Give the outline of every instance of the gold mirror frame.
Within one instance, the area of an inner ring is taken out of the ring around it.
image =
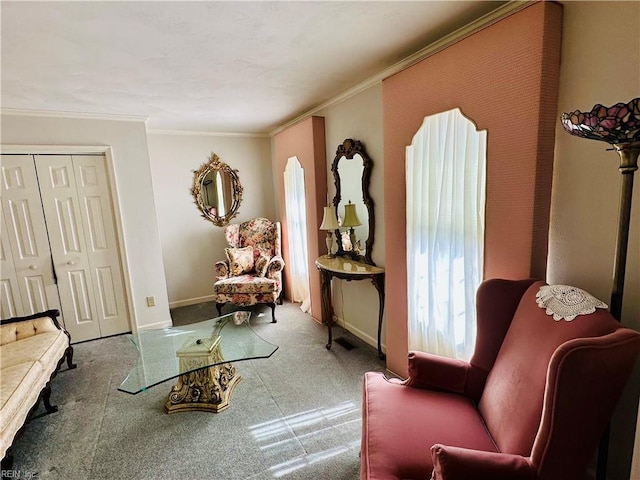
[[[231,168],[225,163],[214,153],[212,153],[208,162],[203,164],[198,170],[194,171],[194,180],[191,192],[195,202],[203,217],[218,226],[225,226],[237,215],[242,198],[243,189],[239,181],[238,171]],[[231,205],[225,211],[225,215],[218,215],[216,210],[206,203],[203,197],[203,182],[211,172],[217,172],[228,177],[231,185]]]

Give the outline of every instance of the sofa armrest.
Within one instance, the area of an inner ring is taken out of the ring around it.
[[[469,369],[469,364],[463,361],[417,351],[411,351],[408,355],[408,378],[405,383],[408,386],[419,388],[425,388],[445,391],[462,394],[464,393]]]
[[[268,263],[266,276],[269,278],[274,278],[277,274],[283,270],[285,263],[282,257],[276,255],[271,258]]]
[[[481,451],[436,444],[431,447],[431,452],[434,468],[432,475],[432,480],[467,480],[472,478],[476,480],[535,480],[536,473],[529,459],[518,455]]]
[[[226,261],[219,261],[215,263],[215,270],[216,276],[218,280],[226,278],[229,276],[229,263]]]

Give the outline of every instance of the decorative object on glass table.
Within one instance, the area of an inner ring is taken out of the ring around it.
[[[251,315],[251,312],[247,311],[238,311],[233,313],[233,321],[235,325],[240,325],[245,322],[249,323],[248,322]]]

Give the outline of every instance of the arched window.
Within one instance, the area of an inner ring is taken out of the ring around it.
[[[285,197],[285,204],[287,220],[287,230],[289,250],[289,270],[291,274],[290,280],[292,285],[293,301],[301,303],[301,309],[306,312],[310,310],[310,297],[308,263],[307,232],[306,207],[304,172],[297,157],[290,157],[287,162],[284,173]]]
[[[476,333],[475,306],[475,293],[482,279],[484,242],[486,174],[486,131],[477,131],[475,125],[461,114],[459,108],[427,117],[406,150],[407,274],[409,348],[454,358],[469,359],[473,351]]]

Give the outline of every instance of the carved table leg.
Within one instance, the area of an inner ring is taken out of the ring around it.
[[[385,360],[386,356],[382,351],[381,346],[381,331],[383,319],[384,306],[385,298],[385,289],[384,285],[385,281],[384,274],[377,274],[372,277],[372,282],[378,292],[379,298],[379,313],[378,322],[377,341],[378,355],[381,360]]]
[[[227,408],[234,388],[241,378],[236,372],[233,364],[228,363],[204,368],[180,376],[178,382],[172,388],[164,408],[166,413],[172,413],[184,411],[204,411],[217,413]]]
[[[321,278],[321,292],[322,314],[322,322],[327,325],[328,331],[328,341],[326,345],[326,349],[331,349],[332,343],[332,334],[333,314],[331,294],[331,281],[332,275],[328,272],[324,270],[320,270]]]

